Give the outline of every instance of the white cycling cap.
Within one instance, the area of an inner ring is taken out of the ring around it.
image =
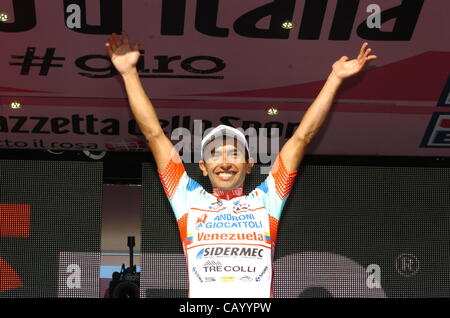
[[[203,155],[204,149],[208,143],[209,143],[217,138],[225,136],[236,138],[238,142],[245,146],[246,149],[248,154],[250,153],[249,150],[248,144],[244,134],[239,130],[230,126],[224,125],[219,125],[213,129],[202,139],[201,144],[201,156],[203,160]]]

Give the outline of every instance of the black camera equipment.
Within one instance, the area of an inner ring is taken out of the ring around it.
[[[125,268],[125,264],[122,264],[121,272],[114,272],[112,276],[112,280],[109,286],[109,298],[139,298],[140,278],[140,273],[137,273],[136,269],[136,265],[133,265],[133,248],[135,245],[135,236],[129,236],[127,244],[130,250],[130,267]]]

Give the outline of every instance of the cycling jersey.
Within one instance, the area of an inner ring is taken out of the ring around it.
[[[243,194],[242,187],[229,191],[221,191],[215,188],[212,193],[207,192],[202,186],[188,176],[181,161],[171,160],[159,175],[169,201],[177,220],[184,253],[187,260],[189,284],[189,297],[201,297],[265,298],[273,296],[272,285],[272,262],[277,235],[278,223],[283,207],[290,192],[297,172],[288,173],[279,155],[276,171],[272,171],[262,183],[247,195]]]

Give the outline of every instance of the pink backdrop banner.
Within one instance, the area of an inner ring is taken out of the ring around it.
[[[8,20],[0,23],[0,62],[2,75],[0,79],[0,148],[21,148],[10,141],[24,141],[23,148],[61,147],[56,142],[95,144],[98,149],[121,150],[137,150],[132,147],[115,148],[111,145],[137,139],[142,147],[143,138],[129,133],[127,126],[131,119],[122,82],[107,58],[104,44],[109,33],[127,31],[132,41],[141,40],[142,57],[138,66],[143,83],[162,120],[168,122],[165,129],[169,135],[175,127],[177,115],[181,126],[183,117],[208,120],[215,124],[224,122],[223,117],[239,118],[228,122],[239,128],[244,122],[254,121],[262,127],[271,127],[275,121],[282,132],[282,144],[286,139],[284,135],[289,125],[299,121],[327,78],[333,63],[343,55],[355,57],[362,43],[367,41],[379,57],[361,74],[347,81],[342,88],[323,130],[308,151],[312,154],[392,155],[449,156],[450,140],[450,43],[448,39],[450,2],[446,0],[369,0],[353,1],[331,0],[307,0],[263,1],[259,0],[193,1],[155,0],[150,1],[90,0],[2,1],[0,5],[0,13],[8,14]],[[33,129],[32,117],[48,117],[49,133],[40,133]],[[370,29],[366,23],[377,21],[367,9],[376,4],[381,10],[381,27]],[[20,120],[11,117],[28,117],[23,124],[31,127],[20,132],[12,128]],[[116,132],[113,120],[102,125],[101,119],[117,119],[120,129]],[[9,108],[12,101],[19,101],[23,107],[18,110]],[[269,116],[266,110],[271,107],[279,109],[278,115]],[[293,29],[283,29],[282,25],[286,20],[293,23]],[[90,125],[82,134],[78,124]]]

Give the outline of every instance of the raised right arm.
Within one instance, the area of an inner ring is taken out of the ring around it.
[[[132,47],[129,42],[127,35],[118,36],[113,33],[108,39],[106,45],[111,60],[115,67],[122,77],[124,82],[131,110],[137,122],[140,129],[144,136],[157,164],[158,171],[162,172],[169,162],[175,151],[173,144],[165,134],[161,126],[156,112],[141,83],[136,66],[140,55],[138,42]]]

